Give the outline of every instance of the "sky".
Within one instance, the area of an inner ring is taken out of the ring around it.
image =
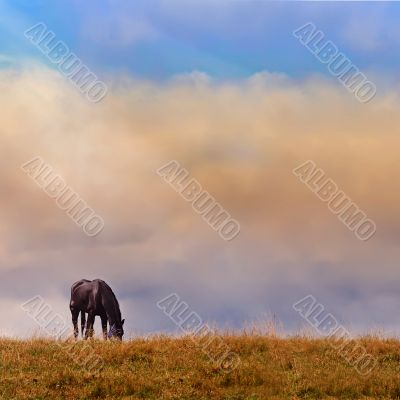
[[[174,292],[205,320],[220,328],[266,327],[272,318],[284,333],[296,333],[308,326],[291,307],[296,301],[311,294],[353,334],[381,331],[393,336],[400,334],[400,275],[398,271],[400,224],[398,209],[400,193],[397,183],[400,115],[399,111],[400,7],[397,3],[222,1],[42,1],[0,1],[0,145],[3,150],[0,162],[0,271],[0,304],[3,316],[0,335],[23,337],[38,333],[38,325],[21,310],[21,304],[38,294],[68,321],[70,287],[76,280],[101,278],[110,284],[119,298],[128,336],[180,331],[157,307],[157,302]],[[311,159],[377,224],[376,234],[367,241],[360,241],[291,170]],[[240,223],[241,233],[231,241],[224,241],[156,171],[171,160],[176,160]],[[41,156],[105,221],[103,232],[89,238],[20,167],[35,156]],[[293,31],[311,21],[376,85],[376,96],[367,103],[359,102],[295,36]],[[97,103],[90,102],[23,33],[37,23],[43,23],[108,86],[107,96]]]

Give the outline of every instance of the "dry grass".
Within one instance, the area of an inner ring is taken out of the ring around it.
[[[364,338],[358,340],[377,360],[377,366],[370,375],[362,377],[338,354],[327,340],[298,337],[286,339],[253,335],[230,336],[224,335],[223,340],[232,350],[240,355],[241,362],[238,368],[228,374],[217,368],[201,350],[188,338],[155,337],[147,340],[141,339],[117,343],[96,341],[76,343],[77,349],[87,346],[104,360],[104,368],[97,374],[90,373],[71,360],[66,352],[54,341],[37,339],[29,341],[21,341],[4,339],[0,340],[1,360],[0,395],[2,399],[208,399],[238,400],[243,399],[364,399],[371,398],[389,399],[400,398],[400,342],[393,339]]]

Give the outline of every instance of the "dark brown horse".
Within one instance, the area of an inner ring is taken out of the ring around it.
[[[109,285],[100,279],[96,279],[92,281],[82,279],[72,285],[71,290],[70,310],[71,310],[75,338],[78,338],[78,316],[81,311],[81,332],[83,337],[86,322],[86,326],[85,339],[93,336],[93,327],[96,315],[100,316],[104,339],[107,340],[107,321],[110,326],[110,330],[108,334],[108,338],[116,338],[121,340],[124,333],[123,328],[124,320],[121,320],[121,314],[118,302],[115,295]],[[85,320],[85,313],[88,313],[87,323]]]

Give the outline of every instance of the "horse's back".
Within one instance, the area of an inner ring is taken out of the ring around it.
[[[103,311],[103,305],[106,300],[109,296],[111,289],[103,280],[97,279],[91,281],[83,279],[74,283],[71,288],[71,295],[70,308],[78,308],[86,312],[90,310],[101,312]]]
[[[83,284],[88,283],[92,282],[91,281],[86,279],[82,279],[74,283],[71,287],[71,296],[72,296],[75,290],[76,289]]]

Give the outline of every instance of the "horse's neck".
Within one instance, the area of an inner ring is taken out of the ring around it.
[[[112,295],[111,301],[105,308],[106,313],[110,324],[110,326],[120,323],[120,316],[118,303],[116,301]]]

